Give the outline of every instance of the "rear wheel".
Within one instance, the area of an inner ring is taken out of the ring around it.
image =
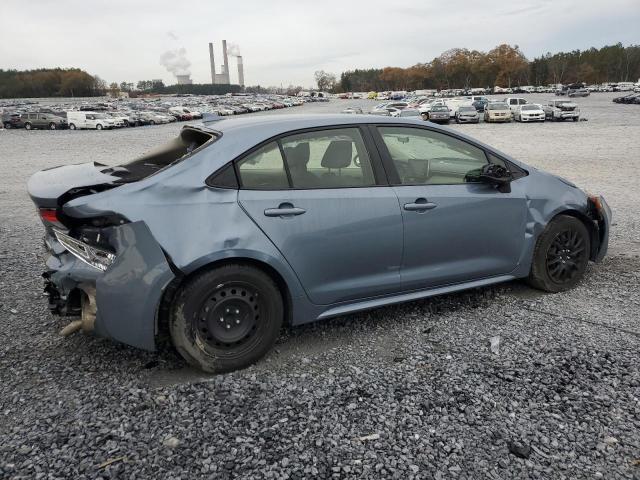
[[[77,128],[75,124],[71,123],[69,126],[69,129],[72,130],[76,130],[76,128]]]
[[[32,124],[28,122],[27,121],[24,125],[24,128],[27,130],[31,130],[32,128]]]
[[[56,130],[56,124],[52,122],[48,126],[50,130]]]
[[[173,303],[170,320],[170,332],[175,347],[187,362],[207,372],[219,373],[245,368],[265,355],[275,342],[283,322],[284,311],[281,293],[271,278],[261,270],[242,264],[232,264],[219,267],[199,274],[189,281],[178,293]]]
[[[590,237],[586,226],[577,218],[565,215],[560,215],[550,222],[538,239],[535,247],[531,270],[528,281],[533,287],[553,293],[567,290],[576,286],[583,276],[589,259],[590,247]]]

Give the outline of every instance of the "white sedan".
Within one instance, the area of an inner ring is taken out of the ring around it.
[[[526,104],[524,105],[519,105],[516,109],[514,113],[514,120],[521,122],[545,122],[545,113],[541,106],[537,104]]]

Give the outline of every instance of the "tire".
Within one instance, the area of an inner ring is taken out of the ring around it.
[[[219,373],[245,368],[262,358],[276,341],[283,323],[284,311],[281,293],[272,279],[262,271],[244,264],[230,264],[200,273],[186,283],[178,292],[173,302],[169,321],[171,337],[175,347],[188,363],[206,372]]]
[[[55,123],[51,122],[48,126],[49,130],[56,130],[56,128],[57,128]]]
[[[579,117],[573,117],[573,121],[576,122],[579,120]]]
[[[72,130],[76,130],[77,127],[76,126],[74,123],[72,123],[69,125],[69,129]]]
[[[155,121],[154,120],[150,120],[149,123],[149,125],[155,125]]]
[[[27,122],[24,124],[24,128],[27,130],[32,130],[32,124],[28,122]]]
[[[11,123],[7,122],[8,123],[4,123],[4,128],[7,129],[11,129],[12,127]]]
[[[560,215],[553,219],[539,237],[536,243],[528,283],[535,288],[545,291],[555,293],[568,290],[576,286],[582,278],[588,264],[590,251],[590,237],[587,228],[583,222],[575,217],[564,215]]]
[[[102,130],[103,128],[104,127],[100,124],[97,124],[96,127],[97,130]]]

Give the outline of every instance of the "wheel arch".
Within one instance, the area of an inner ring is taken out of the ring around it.
[[[547,224],[547,225],[556,218],[561,215],[570,216],[578,219],[583,223],[589,232],[590,246],[590,254],[589,256],[590,260],[594,260],[598,252],[600,240],[598,229],[593,220],[585,213],[574,209],[569,209],[558,212]]]
[[[182,286],[201,273],[222,266],[233,264],[239,264],[248,265],[265,273],[276,283],[282,297],[284,310],[284,323],[291,326],[293,317],[293,298],[289,285],[282,274],[274,267],[265,261],[247,256],[238,256],[220,258],[201,265],[187,273],[179,272],[176,267],[172,265],[172,269],[176,275],[170,284],[164,290],[158,311],[156,333],[156,335],[161,337],[168,336],[169,328],[169,318],[172,304],[174,299]]]

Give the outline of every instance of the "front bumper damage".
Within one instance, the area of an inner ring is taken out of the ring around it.
[[[597,227],[598,242],[597,251],[592,252],[591,260],[597,263],[603,260],[608,250],[611,223],[612,221],[612,213],[610,208],[603,196],[598,196],[593,199],[589,199],[589,205],[590,215],[594,220],[598,228]]]
[[[76,320],[60,333],[67,334],[79,329],[94,330],[97,334],[129,345],[148,350],[154,350],[157,330],[157,313],[165,287],[175,278],[166,257],[144,222],[134,222],[104,229],[104,233],[115,252],[115,260],[104,272],[85,263],[70,253],[51,235],[47,236],[45,243],[50,254],[46,264],[48,269],[43,276],[45,280],[45,291],[49,297],[49,305],[52,312],[62,315],[80,315],[80,320]]]

